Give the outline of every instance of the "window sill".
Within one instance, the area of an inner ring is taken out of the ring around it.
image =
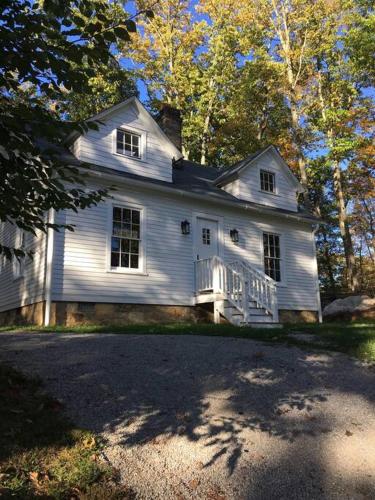
[[[134,157],[129,156],[125,155],[115,152],[113,152],[113,155],[120,157],[126,160],[130,160],[142,163],[146,163],[146,159],[143,157],[140,158]]]
[[[106,270],[107,273],[119,274],[134,275],[143,276],[147,276],[150,274],[146,272],[141,270],[137,270],[121,269],[111,269],[111,268]]]
[[[278,193],[274,192],[267,191],[263,190],[262,191],[261,189],[257,191],[263,194],[269,195],[277,197],[281,197]]]

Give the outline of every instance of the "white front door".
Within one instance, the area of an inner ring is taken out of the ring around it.
[[[199,217],[197,220],[197,225],[196,232],[197,230],[196,241],[196,259],[199,260],[206,259],[219,254],[218,227],[218,221],[213,220]]]

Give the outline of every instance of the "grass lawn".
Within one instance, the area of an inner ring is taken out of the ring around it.
[[[9,367],[0,364],[0,497],[24,499],[35,498],[82,499],[119,499],[133,498],[132,493],[117,485],[115,473],[99,457],[101,445],[97,438],[92,433],[76,428],[63,414],[61,404],[45,395],[40,382],[28,378]]]
[[[98,333],[145,334],[201,335],[237,337],[276,342],[281,342],[293,345],[315,347],[320,349],[340,351],[364,360],[375,361],[375,322],[355,322],[350,323],[299,324],[287,325],[280,329],[258,329],[247,327],[238,327],[227,324],[216,325],[212,324],[197,324],[141,325],[84,325],[73,327],[60,327],[62,326],[43,328],[34,326],[28,327],[13,326],[1,327],[0,331],[20,331],[53,332]],[[308,342],[294,337],[295,332],[314,335]]]

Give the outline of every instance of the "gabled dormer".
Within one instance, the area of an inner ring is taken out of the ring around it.
[[[89,120],[98,122],[98,129],[89,131],[83,135],[78,136],[72,138],[71,150],[80,161],[102,166],[148,178],[172,182],[172,158],[177,159],[181,157],[181,152],[135,96],[94,116]],[[168,116],[162,116],[161,120],[168,126]]]
[[[276,148],[271,145],[239,162],[233,166],[227,169],[216,179],[215,184],[227,192],[240,199],[273,207],[296,211],[298,210],[297,195],[305,190],[283,159]]]

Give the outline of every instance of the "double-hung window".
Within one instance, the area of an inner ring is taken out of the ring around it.
[[[119,154],[139,159],[141,158],[141,135],[125,130],[117,129],[116,134],[116,152]]]
[[[275,174],[272,172],[267,171],[263,170],[260,170],[260,180],[261,190],[267,192],[271,193],[275,193],[276,189],[275,180]]]
[[[266,274],[279,283],[281,280],[281,264],[280,241],[280,236],[275,234],[269,233],[263,233],[263,242],[264,264],[264,269]]]
[[[112,224],[111,243],[110,264],[111,270],[141,270],[142,264],[142,254],[141,225],[142,223],[141,210],[129,207],[112,206]]]

